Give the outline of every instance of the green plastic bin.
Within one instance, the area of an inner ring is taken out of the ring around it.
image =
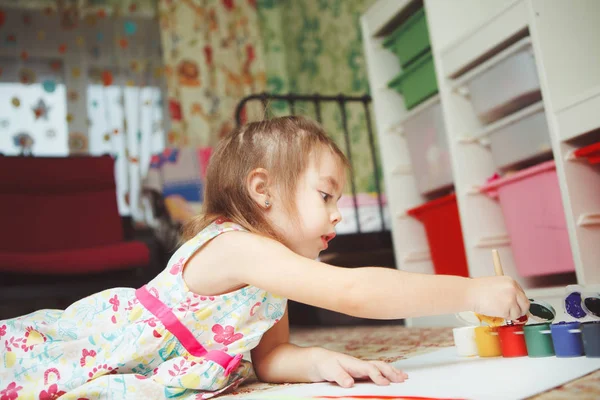
[[[401,25],[392,32],[383,42],[383,46],[387,48],[396,54],[402,66],[407,65],[425,51],[430,48],[430,44],[426,18],[424,9],[420,9]]]
[[[389,87],[397,91],[403,96],[406,108],[409,109],[413,108],[423,101],[437,93],[438,89],[432,53],[428,52],[420,57],[412,63],[407,69],[403,71],[388,84]]]

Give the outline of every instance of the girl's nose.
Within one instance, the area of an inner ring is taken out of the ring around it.
[[[334,226],[338,224],[342,219],[341,213],[340,213],[338,208],[336,207],[335,211],[331,214],[331,221]]]

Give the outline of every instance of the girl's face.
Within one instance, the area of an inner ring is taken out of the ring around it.
[[[298,182],[295,199],[298,212],[298,221],[289,215],[281,205],[281,200],[275,200],[270,214],[273,223],[282,233],[287,246],[296,253],[315,260],[321,251],[325,250],[328,246],[328,242],[335,236],[335,227],[342,218],[337,206],[337,202],[341,196],[345,182],[345,172],[338,161],[337,157],[328,150],[324,150],[312,157],[307,169]]]

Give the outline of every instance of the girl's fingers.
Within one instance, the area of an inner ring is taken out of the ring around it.
[[[389,381],[398,383],[404,381],[408,376],[408,375],[392,366],[391,364],[386,363],[382,361],[371,361],[381,372]]]
[[[353,386],[354,380],[350,374],[346,371],[342,365],[337,364],[336,370],[332,372],[332,380],[342,387],[349,388]]]
[[[521,310],[521,315],[525,315],[529,312],[530,304],[529,299],[524,295],[520,296],[519,296],[517,300],[520,308]]]
[[[375,364],[367,362],[365,362],[366,372],[369,377],[375,384],[384,386],[389,385],[390,381],[388,378],[386,378],[380,369]]]

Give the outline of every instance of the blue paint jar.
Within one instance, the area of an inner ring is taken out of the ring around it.
[[[551,325],[551,334],[556,357],[562,358],[573,357],[578,357],[584,355],[584,350],[580,326],[580,322],[560,322]]]
[[[600,357],[600,321],[593,321],[589,322],[581,323],[582,339],[586,357]]]

